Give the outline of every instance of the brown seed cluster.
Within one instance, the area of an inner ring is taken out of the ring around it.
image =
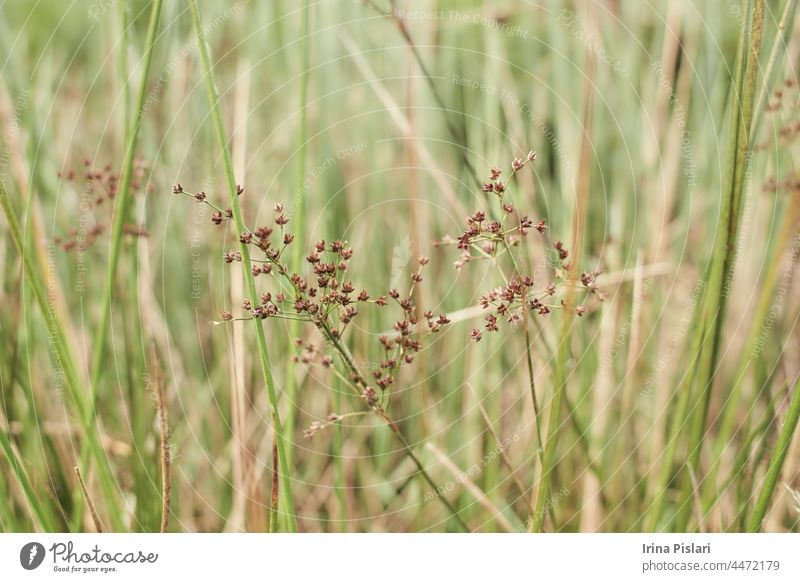
[[[112,201],[117,197],[121,173],[114,170],[109,163],[100,170],[94,169],[92,160],[86,158],[80,171],[72,169],[58,173],[59,179],[73,186],[75,190],[79,191],[80,201],[79,205],[83,214],[80,220],[80,227],[71,229],[64,234],[54,237],[53,242],[66,251],[83,251],[89,248],[106,232],[111,221],[110,213],[112,204],[104,204]],[[134,171],[130,187],[132,195],[154,192],[154,186],[147,181],[148,164],[141,158],[137,157],[134,162]],[[124,235],[135,238],[149,235],[143,224],[124,224],[123,229]],[[104,206],[110,208],[105,211],[100,210]]]
[[[483,185],[482,192],[495,194],[499,205],[496,219],[492,220],[486,210],[477,211],[466,219],[466,229],[456,238],[446,237],[436,244],[443,245],[455,245],[461,253],[454,265],[458,271],[472,261],[489,258],[496,263],[503,256],[511,257],[511,274],[505,277],[505,286],[488,291],[481,296],[479,302],[483,309],[492,311],[484,319],[483,327],[472,329],[470,338],[475,342],[480,341],[486,332],[499,332],[501,320],[514,327],[524,318],[527,311],[540,316],[548,315],[552,310],[563,308],[563,303],[554,300],[558,288],[554,282],[540,283],[529,274],[522,272],[512,254],[511,249],[533,229],[543,236],[548,229],[545,220],[533,220],[527,216],[518,216],[512,204],[504,201],[511,180],[529,163],[536,160],[536,153],[530,152],[524,159],[516,158],[511,162],[511,172],[508,183],[502,181],[503,170],[496,166],[489,170],[489,180]],[[596,280],[599,270],[591,273],[584,273],[582,279],[583,287],[601,300],[605,297],[597,286]],[[561,267],[565,271],[569,270],[569,251],[561,241],[555,241],[552,246]],[[573,308],[580,317],[588,310],[583,304]],[[553,279],[558,280],[554,273]]]
[[[393,289],[385,294],[373,297],[367,290],[356,286],[349,274],[354,251],[345,240],[316,241],[305,258],[306,271],[294,273],[285,259],[289,245],[295,244],[295,236],[287,230],[290,220],[282,204],[278,203],[273,206],[272,223],[238,233],[238,242],[251,247],[252,275],[266,287],[256,304],[247,298],[243,303],[241,317],[236,317],[229,311],[224,311],[216,324],[241,320],[264,319],[298,320],[313,324],[321,334],[320,342],[297,339],[295,345],[298,351],[293,360],[306,365],[318,365],[328,369],[337,365],[344,369],[345,376],[369,408],[380,412],[388,401],[388,388],[394,384],[401,369],[414,362],[415,356],[422,350],[425,338],[442,330],[450,321],[446,314],[423,310],[417,306],[415,291],[423,280],[423,270],[431,260],[423,255],[417,258],[415,270],[410,274],[408,293]],[[391,302],[397,306],[399,314],[393,325],[394,334],[381,336],[378,340],[383,357],[376,365],[370,377],[360,372],[342,339],[360,313],[360,305],[372,304],[382,309]],[[188,196],[215,209],[212,222],[217,225],[231,219],[232,213],[213,204],[205,192],[189,193],[178,183],[172,193]],[[223,260],[230,264],[242,262],[241,250],[231,249],[223,253]],[[317,422],[305,432],[308,439],[328,424]]]
[[[800,134],[800,93],[795,82],[788,79],[782,86],[773,92],[767,109],[772,115],[772,123],[766,129],[767,139],[755,147],[756,150],[779,153],[782,149],[793,156]],[[791,169],[781,177],[772,176],[763,184],[763,191],[770,194],[780,193],[786,195],[795,196],[800,195],[800,173]]]
[[[415,287],[421,283],[423,267],[429,263],[429,258],[422,256],[417,259],[418,268],[410,275],[410,291],[403,295],[396,289],[390,290],[387,295],[372,299],[367,291],[362,289],[356,296],[352,283],[338,284],[335,275],[339,267],[334,268],[334,262],[325,262],[319,255],[326,252],[352,257],[352,250],[340,241],[335,241],[328,247],[321,241],[315,245],[315,251],[307,259],[317,273],[317,287],[306,290],[307,286],[299,275],[291,275],[297,287],[302,289],[298,297],[303,305],[294,308],[298,313],[310,311],[311,319],[335,344],[343,334],[347,325],[358,315],[358,311],[350,303],[373,303],[381,307],[387,305],[390,301],[396,304],[402,316],[393,323],[394,335],[383,335],[378,338],[383,356],[372,372],[372,379],[368,380],[352,365],[348,371],[350,380],[361,390],[361,397],[370,408],[381,403],[381,399],[371,382],[379,389],[381,394],[393,385],[402,367],[412,363],[423,347],[425,338],[438,332],[450,322],[446,314],[435,314],[429,310],[423,313],[424,323],[418,320],[414,293]],[[318,363],[327,368],[333,366],[333,358],[317,345],[297,339],[296,344],[303,351],[295,359],[305,364]],[[320,290],[325,290],[323,294],[340,297],[333,303],[339,306],[336,318],[332,317],[332,311],[318,302],[310,301],[307,296],[320,297]]]
[[[244,320],[285,319],[310,323],[320,332],[314,339],[295,339],[295,361],[304,365],[331,369],[347,382],[367,408],[386,420],[386,407],[401,370],[414,362],[429,337],[441,331],[452,322],[446,313],[435,313],[417,304],[425,268],[431,262],[427,256],[419,256],[408,280],[408,292],[394,289],[377,296],[356,285],[350,277],[350,264],[354,255],[354,249],[344,240],[318,241],[309,247],[301,272],[295,272],[285,258],[289,247],[296,243],[294,234],[288,231],[290,219],[282,204],[276,203],[271,223],[237,233],[238,243],[249,248],[252,274],[264,288],[257,302],[244,300],[239,318],[226,310],[215,324]],[[498,205],[495,218],[482,209],[466,218],[466,228],[456,239],[448,237],[436,244],[457,246],[461,254],[455,265],[458,270],[474,260],[489,258],[495,262],[507,256],[513,267],[504,285],[483,294],[479,303],[488,313],[481,328],[471,330],[471,339],[479,342],[484,333],[498,332],[502,324],[515,326],[530,313],[541,317],[565,306],[556,297],[561,280],[556,275],[542,282],[521,271],[511,250],[533,231],[544,237],[547,230],[546,223],[518,213],[512,204],[504,200],[509,185],[502,180],[503,169],[493,167],[483,191],[495,195]],[[391,332],[378,337],[381,358],[370,365],[369,374],[357,365],[344,338],[364,306],[370,304],[383,308],[391,303],[399,310]],[[233,219],[232,211],[215,205],[205,192],[189,193],[178,183],[172,191],[213,208],[212,222],[218,225]],[[603,298],[597,284],[597,271],[583,273],[581,281],[588,294]],[[307,439],[343,417],[332,413],[325,421],[316,420],[304,433]],[[509,181],[537,157],[533,151],[526,156],[512,160]],[[558,240],[552,245],[563,269],[568,269],[569,250]],[[228,264],[243,262],[242,247],[225,251],[221,257]],[[587,312],[586,306],[580,305],[574,309],[579,316]],[[241,196],[245,190],[239,185],[236,193]]]
[[[786,79],[781,87],[774,90],[770,96],[766,109],[767,113],[779,113],[800,108],[800,101],[796,82],[792,79]]]
[[[313,421],[308,429],[304,430],[304,436],[307,440],[311,440],[316,433],[332,425],[342,419],[337,413],[332,413],[327,416],[326,421]]]

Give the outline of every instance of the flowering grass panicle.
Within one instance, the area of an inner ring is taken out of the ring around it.
[[[482,329],[473,328],[469,337],[476,342],[480,341],[485,332],[496,332],[500,330],[498,321],[503,320],[513,326],[524,319],[525,311],[541,316],[549,315],[553,310],[564,308],[564,304],[556,299],[557,289],[567,283],[562,274],[569,270],[569,252],[562,241],[552,243],[561,267],[552,274],[551,280],[541,282],[535,281],[533,275],[522,271],[512,251],[533,229],[543,236],[547,230],[546,220],[534,220],[525,215],[519,215],[513,205],[505,201],[510,183],[525,166],[536,160],[536,152],[530,151],[524,159],[516,158],[511,162],[511,172],[507,182],[502,181],[503,170],[496,165],[489,170],[489,180],[482,186],[482,191],[488,195],[494,195],[497,201],[496,219],[491,219],[486,210],[478,210],[466,219],[466,229],[456,238],[446,236],[437,245],[455,245],[461,253],[454,265],[457,270],[462,270],[467,263],[488,259],[498,266],[506,285],[482,293],[479,301],[483,309],[493,311],[484,318]],[[597,269],[590,273],[583,273],[581,280],[585,289],[602,301],[604,296],[597,286],[596,279],[601,271]],[[587,306],[580,304],[572,308],[580,317],[586,313]],[[507,256],[511,269],[503,270],[498,260]]]

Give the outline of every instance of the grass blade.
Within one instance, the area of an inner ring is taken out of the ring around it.
[[[771,459],[765,480],[756,502],[755,508],[747,527],[748,532],[758,532],[768,509],[779,477],[788,453],[790,445],[800,417],[800,378],[798,378],[791,395],[791,399],[788,411]]]
[[[571,329],[574,293],[580,274],[580,262],[588,203],[592,127],[595,87],[593,82],[596,68],[594,55],[591,51],[587,54],[586,77],[584,87],[585,103],[583,117],[583,135],[578,182],[576,190],[576,201],[573,218],[571,242],[571,257],[562,318],[561,335],[557,349],[554,383],[554,393],[550,406],[550,411],[546,437],[542,459],[541,483],[537,490],[534,506],[535,511],[530,522],[530,531],[541,533],[546,513],[545,506],[549,496],[550,484],[555,468],[555,451],[562,428],[562,415],[568,376],[567,363],[570,353]]]
[[[24,246],[21,229],[4,186],[0,185],[0,205],[8,223],[13,242],[22,259],[25,276],[31,286],[34,298],[47,322],[53,350],[49,356],[56,376],[56,382],[64,384],[69,398],[87,439],[87,456],[91,455],[97,463],[97,469],[110,513],[116,516],[115,524],[121,527],[120,512],[116,510],[116,491],[114,487],[114,480],[109,463],[94,426],[87,402],[81,390],[73,356],[67,342],[65,333],[57,313],[48,304],[46,287],[41,277],[42,270],[38,266],[34,257]]]
[[[714,374],[716,367],[728,293],[726,287],[732,283],[738,250],[737,245],[739,225],[742,209],[745,178],[750,169],[752,146],[750,136],[756,80],[763,28],[764,0],[746,0],[749,18],[743,21],[732,105],[728,155],[717,231],[708,284],[704,301],[699,332],[702,336],[699,353],[697,374],[693,392],[696,396],[690,415],[688,463],[698,473]],[[677,531],[685,531],[692,509],[694,496],[689,478],[684,478],[681,506],[675,526]]]
[[[125,222],[128,218],[132,195],[131,186],[135,169],[134,166],[135,156],[138,145],[148,87],[148,81],[158,30],[163,0],[153,0],[144,52],[142,72],[139,84],[135,111],[128,137],[119,189],[116,199],[115,209],[111,231],[111,248],[100,324],[94,343],[91,378],[92,394],[96,393],[101,372],[110,317],[112,295],[120,253]]]
[[[300,30],[299,51],[300,55],[299,102],[299,126],[297,134],[297,147],[295,153],[296,160],[294,181],[295,195],[295,202],[292,219],[297,226],[295,234],[299,241],[305,240],[304,235],[305,201],[307,194],[305,190],[305,172],[307,140],[307,101],[309,69],[308,65],[309,55],[308,39],[309,33],[309,7],[306,0],[302,0],[300,11]],[[293,358],[288,358],[286,379],[287,385],[286,394],[289,405],[285,428],[287,437],[293,440],[299,408],[296,404],[297,392],[296,364]],[[304,245],[297,244],[293,247],[291,266],[292,272],[299,272],[303,257]],[[289,327],[289,338],[297,338],[299,322],[292,320]],[[292,448],[287,449],[287,460],[292,463]]]
[[[246,231],[239,202],[231,155],[226,136],[220,108],[220,101],[211,63],[209,48],[206,41],[197,0],[190,0],[190,4],[199,53],[208,95],[215,135],[222,157],[233,217],[238,234]],[[278,400],[271,367],[262,320],[256,319],[254,323],[262,372],[267,389],[276,438],[276,446],[278,457],[281,494],[286,522],[290,531],[297,531],[297,526],[286,450],[291,444],[284,432],[278,409]],[[248,244],[240,243],[243,273],[248,294],[253,304],[257,305],[260,301],[253,276]]]

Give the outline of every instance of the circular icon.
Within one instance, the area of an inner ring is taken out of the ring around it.
[[[44,546],[37,542],[30,542],[23,546],[20,552],[20,562],[23,568],[27,570],[33,570],[40,566],[44,559],[46,554]]]

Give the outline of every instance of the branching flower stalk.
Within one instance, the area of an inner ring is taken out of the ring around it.
[[[233,219],[238,232],[242,234],[246,232],[238,197],[243,192],[235,181],[231,156],[225,132],[219,104],[219,98],[197,0],[190,0],[190,4],[194,28],[211,110],[211,115],[217,141],[223,161],[227,185],[229,190],[230,210],[226,212],[229,219]],[[281,498],[285,512],[285,521],[290,531],[297,531],[297,526],[286,449],[291,444],[284,434],[278,408],[278,399],[271,368],[264,329],[260,320],[254,324],[263,376],[266,384],[276,439],[276,448],[279,464],[278,468],[281,485]],[[241,242],[239,251],[243,265],[243,274],[250,299],[255,304],[258,300],[249,252],[249,245],[245,242]]]
[[[239,238],[240,250],[225,251],[223,258],[228,263],[241,263],[253,281],[258,277],[269,279],[275,287],[273,292],[267,291],[242,303],[243,316],[236,317],[229,311],[224,311],[217,325],[238,321],[280,319],[313,324],[320,333],[323,345],[317,346],[299,339],[295,342],[301,353],[295,360],[305,365],[320,364],[323,368],[335,370],[337,362],[345,371],[338,376],[368,408],[392,430],[406,454],[413,462],[424,480],[436,491],[437,486],[388,412],[391,393],[389,387],[394,384],[401,368],[412,363],[427,337],[438,332],[450,322],[444,314],[435,317],[432,312],[425,312],[427,331],[418,332],[413,293],[415,285],[422,281],[422,268],[429,262],[426,256],[418,259],[419,268],[412,276],[411,292],[403,299],[397,289],[373,299],[365,289],[357,293],[353,284],[346,277],[353,250],[345,241],[318,241],[305,260],[312,270],[309,281],[300,274],[291,270],[288,262],[295,236],[286,229],[289,219],[282,204],[274,204],[274,226],[261,226],[252,231],[242,227]],[[355,305],[368,303],[384,308],[391,299],[401,309],[402,318],[395,323],[396,337],[381,336],[380,341],[386,357],[374,374],[374,382],[369,382],[359,370],[343,339],[349,325],[359,314]],[[237,218],[233,209],[223,210],[209,201],[205,192],[189,193],[179,184],[172,189],[175,194],[186,195],[213,208],[212,222],[218,225]],[[439,497],[461,529],[468,531],[468,527],[446,498]],[[310,438],[325,425],[317,421],[304,434]],[[328,416],[328,425],[347,416],[337,412]],[[324,352],[325,347],[333,352],[337,359]]]
[[[574,298],[579,279],[588,296],[594,296],[602,302],[604,295],[597,286],[596,280],[600,272],[599,268],[579,275],[577,258],[570,259],[570,252],[560,240],[552,244],[561,268],[554,274],[554,279],[564,272],[568,273],[568,281],[560,280],[559,285],[566,284],[565,298],[558,302],[553,301],[557,291],[556,281],[537,288],[537,281],[522,271],[512,250],[532,228],[543,235],[547,227],[544,219],[536,222],[522,215],[516,224],[507,226],[508,217],[516,214],[513,205],[504,201],[508,185],[523,167],[536,159],[536,153],[530,152],[525,159],[513,159],[508,182],[501,180],[502,170],[497,167],[492,168],[488,181],[482,187],[484,194],[497,196],[500,220],[490,220],[482,210],[467,219],[467,230],[456,240],[446,238],[438,244],[456,244],[462,253],[455,265],[460,270],[469,262],[487,258],[495,264],[506,285],[482,295],[480,302],[484,309],[493,309],[493,313],[486,316],[483,330],[476,328],[472,330],[472,341],[480,341],[486,332],[497,332],[499,318],[514,326],[523,321],[526,346],[526,356],[537,435],[539,443],[538,455],[542,468],[542,483],[537,491],[529,520],[532,529],[540,528],[545,513],[542,489],[549,473],[547,459],[547,442],[553,441],[553,434],[544,442],[540,430],[540,418],[532,356],[532,345],[528,328],[528,312],[544,317],[554,310],[565,310],[564,319],[570,322],[569,315],[583,316],[587,310],[586,304],[575,304]],[[497,261],[501,256],[509,256],[512,268],[512,274],[507,276]],[[583,226],[581,218],[573,230],[582,233]],[[576,236],[572,243],[580,247],[582,237]],[[579,207],[578,213],[582,215],[586,208]],[[588,180],[584,177],[584,187]],[[586,109],[591,107],[590,100]]]
[[[487,194],[494,194],[498,203],[500,218],[499,222],[487,221],[485,212],[479,211],[467,219],[469,229],[458,238],[457,245],[463,253],[455,265],[459,271],[467,262],[481,258],[491,258],[507,286],[512,279],[519,279],[523,285],[511,286],[510,295],[507,289],[504,298],[496,289],[480,298],[483,308],[499,307],[498,315],[506,315],[508,308],[513,307],[507,321],[514,324],[522,320],[525,334],[526,356],[539,450],[541,455],[542,439],[540,429],[539,406],[535,391],[535,377],[531,353],[532,347],[527,322],[528,298],[533,297],[530,308],[540,315],[545,315],[558,306],[543,304],[541,299],[555,294],[555,285],[549,285],[536,293],[530,289],[531,277],[522,277],[518,262],[510,247],[518,243],[518,236],[524,236],[531,227],[543,234],[546,229],[545,221],[535,223],[526,217],[522,217],[518,225],[506,228],[507,217],[514,212],[513,206],[504,202],[509,185],[524,166],[536,159],[536,154],[530,151],[525,160],[517,159],[512,162],[512,170],[506,183],[501,180],[502,170],[496,167],[490,171],[490,181],[483,184],[482,191]],[[496,260],[499,255],[507,255],[512,265],[512,278],[508,276]],[[487,319],[486,331],[497,331],[495,314]],[[482,332],[476,328],[472,332],[472,339],[477,342],[482,338]],[[446,238],[438,244],[456,244],[452,239]],[[506,304],[501,301],[510,297],[512,302]],[[568,252],[560,250],[559,255],[567,256]],[[516,297],[520,305],[513,303]],[[472,252],[477,252],[477,258]]]
[[[273,204],[273,223],[252,229],[245,228],[237,205],[242,188],[232,184],[232,206],[224,209],[210,201],[206,192],[189,192],[180,184],[175,184],[173,193],[191,198],[212,208],[211,223],[219,225],[233,221],[239,236],[239,248],[225,251],[222,256],[227,264],[240,263],[248,276],[249,298],[243,301],[241,315],[225,310],[215,325],[270,319],[287,320],[293,326],[305,321],[316,328],[320,341],[294,339],[298,352],[295,362],[328,370],[392,431],[424,480],[437,492],[438,487],[390,414],[392,391],[402,369],[411,364],[429,337],[439,332],[451,322],[446,314],[436,315],[418,305],[418,285],[423,281],[423,269],[430,262],[426,256],[419,256],[406,296],[394,288],[385,295],[372,297],[366,289],[357,290],[347,275],[354,251],[345,240],[317,241],[305,259],[310,273],[302,274],[293,266],[299,243],[287,228],[290,220],[282,203]],[[545,222],[518,215],[513,205],[505,201],[507,186],[500,168],[495,167],[481,190],[497,200],[497,220],[490,219],[485,211],[477,211],[466,219],[466,230],[456,238],[446,237],[435,244],[457,246],[461,253],[454,266],[459,270],[472,261],[489,259],[496,265],[505,285],[482,294],[480,303],[487,312],[483,329],[473,328],[470,339],[478,343],[486,333],[499,332],[501,319],[515,327],[531,313],[544,317],[554,310],[569,309],[581,317],[587,310],[586,306],[556,301],[556,282],[540,283],[521,270],[512,250],[534,229],[542,235],[547,228]],[[344,338],[358,315],[360,305],[387,306],[390,302],[400,310],[401,317],[394,322],[393,333],[380,336],[379,341],[384,357],[369,379],[359,370]],[[337,409],[323,420],[315,420],[304,434],[308,438],[346,418],[363,415],[364,411],[344,413]],[[569,271],[578,279],[564,244],[558,240],[553,246],[562,271]],[[537,432],[539,436],[538,402],[534,389],[530,339],[526,325],[526,347]],[[604,297],[595,284],[599,270],[579,276],[588,296]],[[531,151],[525,158],[512,160],[509,181],[537,156]],[[458,511],[441,493],[439,498],[461,529],[469,530]],[[504,256],[508,257],[513,271],[508,275],[497,263]],[[269,281],[269,289],[258,295],[255,286],[256,279]]]

